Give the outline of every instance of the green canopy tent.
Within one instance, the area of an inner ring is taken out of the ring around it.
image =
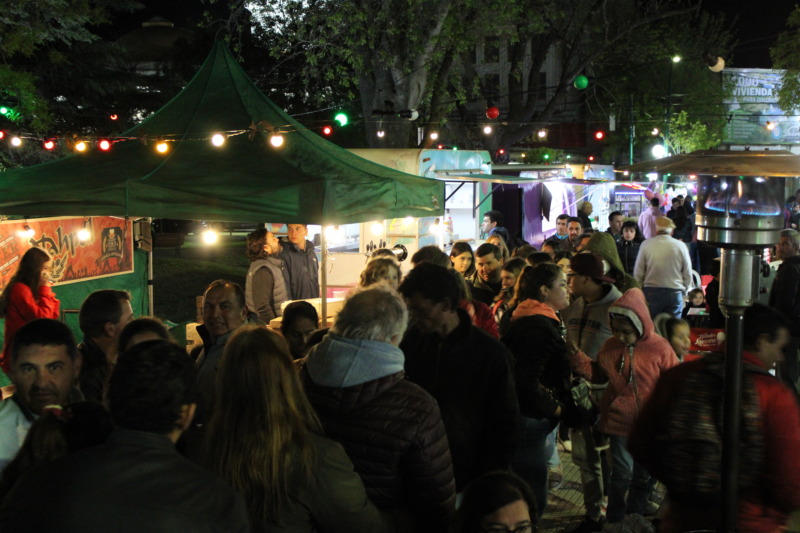
[[[337,224],[401,217],[443,215],[444,206],[444,182],[406,174],[363,159],[323,139],[288,116],[252,83],[225,45],[219,40],[195,77],[180,93],[152,116],[116,139],[110,151],[92,150],[47,163],[0,173],[0,214],[31,217],[100,215],[247,222],[280,221],[288,223]],[[281,147],[271,146],[268,136],[280,132],[285,140]],[[218,132],[227,137],[222,147],[213,146],[209,139]],[[166,141],[169,149],[165,154],[157,153],[154,145],[160,140]],[[326,255],[323,231],[323,264]]]
[[[443,183],[395,171],[359,157],[323,139],[288,116],[254,85],[222,42],[218,42],[193,80],[163,108],[121,137],[108,152],[95,150],[47,163],[5,172],[0,177],[0,214],[32,216],[81,215],[141,216],[247,222],[282,221],[291,223],[338,224],[407,216],[429,216],[443,213]],[[270,132],[282,132],[285,144],[277,149],[268,142]],[[209,140],[215,132],[228,136],[222,147],[214,147]],[[154,144],[159,139],[167,140],[169,149],[166,154],[157,154]]]

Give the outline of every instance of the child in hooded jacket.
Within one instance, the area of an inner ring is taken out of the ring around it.
[[[594,383],[608,382],[608,386],[601,400],[598,430],[610,435],[613,465],[609,488],[607,515],[609,526],[622,522],[626,515],[642,515],[649,491],[652,485],[645,470],[635,463],[627,449],[627,438],[640,411],[651,394],[662,372],[678,364],[678,359],[668,341],[656,334],[643,293],[640,289],[634,288],[629,290],[609,308],[609,319],[613,336],[604,343],[595,361],[580,351],[574,342],[568,341],[569,359],[574,372]]]

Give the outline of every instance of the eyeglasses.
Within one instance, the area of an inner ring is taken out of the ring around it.
[[[510,529],[505,527],[499,526],[493,526],[487,529],[482,528],[481,531],[484,533],[529,533],[532,529],[532,524],[526,524],[518,527],[514,529]]]

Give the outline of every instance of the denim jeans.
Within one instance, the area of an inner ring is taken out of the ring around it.
[[[551,469],[561,466],[561,461],[560,456],[557,449],[557,437],[559,429],[557,426],[548,436],[548,446],[552,446],[552,452],[548,460],[548,468]]]
[[[627,514],[642,514],[649,494],[655,483],[655,479],[650,477],[646,470],[634,461],[627,449],[627,437],[616,436],[612,435],[610,440],[613,463],[609,488],[607,513],[606,517],[609,523],[621,522]]]
[[[547,479],[548,471],[548,461],[553,451],[553,443],[547,438],[555,427],[551,420],[524,417],[520,417],[520,426],[516,453],[512,463],[512,470],[528,483],[533,490],[536,502],[538,516],[541,517],[546,506],[548,491]]]
[[[678,289],[674,289],[654,287],[645,287],[643,290],[650,312],[651,318],[655,318],[659,313],[666,313],[680,319],[684,303],[683,298],[683,291]]]
[[[593,434],[594,428],[589,425],[571,429],[572,457],[574,463],[580,470],[586,516],[594,520],[599,520],[601,516],[601,507],[604,494],[604,489],[601,452],[596,450]]]

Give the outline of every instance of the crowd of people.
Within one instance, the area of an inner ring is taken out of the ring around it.
[[[156,317],[134,318],[127,291],[102,290],[92,293],[80,307],[81,344],[57,318],[59,303],[49,284],[49,255],[35,248],[26,253],[0,300],[0,311],[7,320],[3,363],[16,389],[0,406],[0,531],[246,531],[535,532],[559,477],[559,438],[580,470],[585,515],[574,531],[646,532],[718,527],[720,499],[693,500],[676,463],[665,462],[676,434],[669,422],[688,383],[716,367],[711,359],[690,358],[691,327],[717,327],[711,285],[705,293],[692,279],[692,242],[674,234],[690,226],[685,199],[677,199],[670,213],[662,213],[657,202],[640,219],[648,231],[614,211],[604,232],[591,227],[592,204],[583,203],[577,217],[558,216],[556,233],[537,248],[513,238],[498,211],[488,211],[482,227],[488,240],[473,250],[467,242],[454,243],[449,255],[434,245],[418,249],[406,275],[391,250],[374,251],[330,327],[322,323],[314,306],[300,299],[319,296],[316,259],[304,225],[291,224],[286,244],[264,228],[248,235],[246,252],[251,262],[244,287],[230,280],[213,281],[203,295],[201,343],[187,355]],[[739,520],[742,531],[778,531],[800,503],[800,412],[790,380],[796,379],[798,337],[790,322],[800,315],[800,235],[790,228],[782,233],[779,248],[784,263],[775,282],[780,289],[772,308],[757,305],[745,313],[745,349],[761,443],[749,457],[759,473],[740,493]],[[668,501],[660,510],[651,498],[657,480],[667,485]],[[767,372],[785,358],[783,384]],[[279,331],[267,326],[280,316]]]

